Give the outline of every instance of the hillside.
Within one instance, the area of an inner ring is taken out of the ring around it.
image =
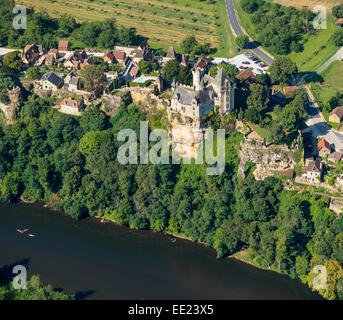
[[[132,27],[137,29],[137,33],[149,38],[151,46],[157,48],[168,48],[168,46],[173,45],[177,48],[181,40],[187,35],[194,34],[201,41],[210,42],[212,47],[217,48],[216,56],[227,57],[234,54],[233,36],[228,25],[225,9],[225,5],[223,0],[212,1],[182,0],[121,0],[117,1],[107,0],[21,0],[16,2],[25,6],[46,11],[53,17],[57,17],[64,13],[72,14],[78,21],[87,21],[101,20],[112,17],[116,18],[119,24],[126,27]]]

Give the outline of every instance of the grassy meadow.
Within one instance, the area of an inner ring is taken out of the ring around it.
[[[328,102],[334,96],[337,91],[343,91],[343,61],[335,61],[328,67],[324,71],[319,74],[323,80],[322,82],[311,83],[311,87],[313,92],[315,93],[316,99],[318,99],[324,104]]]
[[[213,56],[224,57],[232,57],[235,53],[234,39],[228,24],[225,8],[224,0],[217,0],[217,3],[210,3],[205,1],[191,0],[18,0],[17,3],[23,4],[28,7],[46,11],[53,17],[57,17],[65,13],[71,14],[79,21],[88,21],[101,20],[114,17],[120,25],[127,27],[133,27],[137,29],[137,33],[141,35],[149,38],[149,42],[152,47],[166,49],[171,45],[177,49],[183,38],[189,35],[195,35],[200,42],[209,42],[213,48],[217,49]]]

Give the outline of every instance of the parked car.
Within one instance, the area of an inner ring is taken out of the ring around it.
[[[242,64],[240,67],[239,65],[239,69],[243,69],[243,68]]]
[[[250,62],[248,61],[243,61],[242,64],[250,64]]]
[[[261,73],[263,73],[263,70],[259,68],[256,70]]]

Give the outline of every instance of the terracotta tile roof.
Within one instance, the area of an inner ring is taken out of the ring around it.
[[[114,50],[114,57],[118,60],[125,60],[126,56],[126,53],[125,52],[116,50],[115,52]]]
[[[209,63],[210,61],[209,59],[205,57],[201,57],[201,59],[200,57],[194,67],[195,68],[205,69]]]
[[[286,86],[288,87],[284,87],[284,93],[287,95],[291,95],[295,94],[295,92],[297,89],[297,87],[295,86]]]
[[[58,46],[59,50],[63,51],[67,51],[67,50],[69,47],[69,41],[67,40],[60,40]]]
[[[282,173],[282,175],[288,177],[293,178],[294,176],[294,169],[292,168],[291,168],[284,170]]]
[[[343,18],[339,18],[336,22],[335,24],[338,25],[343,25]]]
[[[331,150],[331,147],[329,142],[324,139],[323,139],[319,141],[317,147],[318,145],[318,151],[319,151],[323,148],[325,147],[326,148],[330,150]]]
[[[107,58],[111,61],[113,61],[115,58],[114,54],[112,53],[114,52],[108,51],[104,53],[103,59],[106,58]]]
[[[75,108],[79,108],[80,107],[80,103],[79,101],[67,98],[66,98],[61,101],[60,100],[60,104]]]
[[[330,116],[333,115],[335,115],[341,120],[343,116],[343,109],[341,107],[337,107],[335,108],[330,112]]]
[[[242,71],[237,75],[236,74],[236,78],[240,80],[242,79],[246,80],[252,76],[253,74],[252,70],[250,69],[246,69]]]

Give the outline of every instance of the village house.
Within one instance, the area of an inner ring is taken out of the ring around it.
[[[133,66],[130,68],[129,74],[128,72],[129,77],[127,77],[127,80],[132,81],[136,78],[139,72],[139,67],[135,65],[131,65]]]
[[[329,117],[329,121],[336,123],[340,123],[342,119],[343,115],[343,109],[340,107],[336,107],[330,112]]]
[[[290,96],[291,97],[295,95],[297,88],[296,86],[287,86],[283,88],[284,92],[286,96]]]
[[[79,77],[73,72],[71,72],[65,77],[64,82],[64,89],[70,92],[76,93],[78,91],[79,85]]]
[[[178,61],[180,65],[182,65],[186,67],[188,66],[188,56],[187,56],[183,54],[176,53],[174,47],[170,46],[168,49],[166,56],[163,59],[163,63],[165,63],[171,60],[176,60]],[[199,61],[201,59],[200,57]]]
[[[40,80],[40,84],[41,84],[43,90],[50,90],[55,91],[61,88],[63,84],[63,79],[61,78],[53,72],[44,73]]]
[[[125,65],[126,61],[127,61],[127,57],[125,52],[123,51],[115,50],[114,53],[115,60],[116,60],[118,64],[122,66]]]
[[[322,175],[322,164],[320,160],[319,159],[313,160],[309,159],[311,160],[307,160],[307,164],[306,167],[302,168],[302,177],[308,182],[315,183],[319,183]]]
[[[65,58],[65,60],[63,66],[68,69],[80,70],[83,66],[88,65],[93,63],[92,58],[88,58],[88,56],[85,50],[84,50],[80,53],[76,51],[73,52]]]
[[[63,52],[70,51],[70,44],[68,40],[60,40],[58,46],[58,50]]]
[[[199,70],[201,71],[199,72],[205,72],[205,71],[207,68],[210,62],[210,61],[211,60],[206,57],[203,57],[199,58],[194,67],[194,69]]]
[[[45,49],[39,44],[33,44],[25,46],[23,54],[21,56],[23,63],[32,65],[36,63],[40,58],[44,56],[45,52]]]
[[[115,47],[114,45],[114,51],[117,51],[124,52],[126,56],[132,56],[133,54],[133,52],[136,48],[137,47],[129,46],[116,45]]]
[[[260,81],[256,76],[251,69],[247,68],[249,69],[245,69],[239,73],[236,77],[238,80],[242,80],[246,82],[248,84],[257,83],[255,84],[260,83]]]
[[[61,101],[57,101],[56,100],[55,105],[59,105],[60,107],[59,111],[62,113],[78,116],[81,116],[82,114],[81,110],[82,104],[81,102],[68,98],[66,98]]]
[[[336,22],[335,25],[338,27],[343,27],[343,18],[339,18]]]
[[[108,50],[104,52],[103,58],[104,62],[106,62],[110,64],[112,64],[116,62],[115,56],[114,55],[112,51],[108,51]]]
[[[51,48],[53,49],[50,49],[48,53],[45,57],[45,63],[46,65],[50,65],[54,63],[59,57],[59,51],[57,49]]]
[[[334,151],[336,152],[331,153],[328,157],[328,160],[335,163],[339,162],[342,158],[342,153],[338,152]]]
[[[330,155],[331,151],[331,147],[329,142],[324,139],[323,139],[319,141],[317,145],[320,157],[328,157]]]

